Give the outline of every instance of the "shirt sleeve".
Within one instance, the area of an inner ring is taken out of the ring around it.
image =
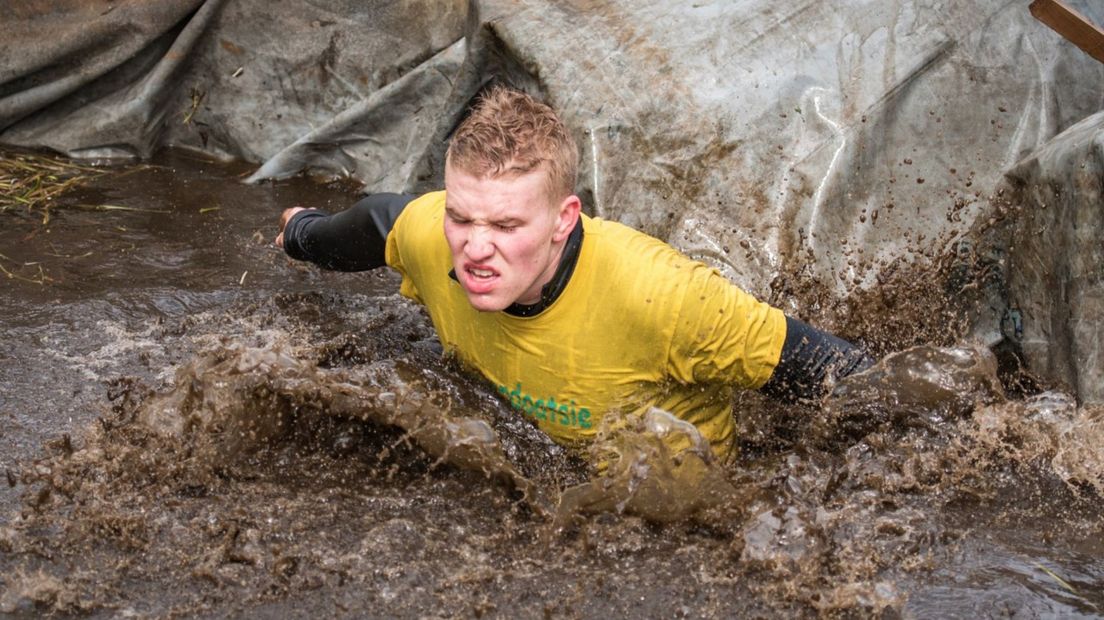
[[[696,262],[688,279],[669,353],[669,372],[677,380],[688,383],[723,382],[756,390],[769,380],[779,360],[786,333],[786,321],[783,313],[742,290],[724,278],[718,271]]]
[[[400,294],[419,303],[425,303],[416,284],[429,278],[446,277],[450,264],[449,253],[443,232],[443,220],[445,192],[441,191],[423,195],[410,203],[395,220],[393,227],[386,240],[385,258],[387,265],[398,271],[402,278]]]

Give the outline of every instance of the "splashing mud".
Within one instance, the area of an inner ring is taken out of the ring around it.
[[[133,209],[94,214],[56,208],[48,231],[37,218],[14,219],[0,233],[9,260],[41,265],[47,282],[12,281],[0,304],[4,340],[0,439],[8,484],[0,497],[0,614],[340,616],[666,616],[687,617],[866,615],[933,617],[970,614],[1097,616],[1104,614],[1104,413],[1051,389],[1023,397],[1003,387],[992,352],[933,333],[925,346],[918,332],[879,336],[887,349],[901,348],[865,373],[842,381],[822,408],[787,406],[742,393],[733,408],[741,424],[741,456],[731,465],[717,464],[694,429],[656,409],[610,434],[583,456],[555,446],[485,386],[442,358],[425,314],[395,294],[397,280],[388,274],[326,274],[291,263],[268,244],[279,208],[302,201],[338,209],[355,199],[349,190],[296,180],[272,186],[244,187],[233,180],[242,170],[169,154],[121,180],[98,179],[81,199],[169,212],[155,217]],[[903,286],[893,303],[910,306]]]
[[[667,412],[653,407],[637,420],[609,435],[600,434],[591,449],[592,460],[602,471],[591,481],[565,489],[560,499],[557,520],[561,525],[576,514],[612,511],[639,515],[650,521],[664,523],[677,522],[708,508],[722,505],[734,499],[735,491],[715,460],[709,443],[692,424],[679,419]]]
[[[1003,391],[997,378],[995,357],[987,350],[978,348],[949,348],[916,347],[889,355],[866,372],[847,378],[837,386],[817,417],[822,424],[820,434],[826,438],[835,435],[856,440],[879,427],[893,426],[898,427],[921,426],[931,429],[951,419],[967,416],[977,405],[1003,400]]]

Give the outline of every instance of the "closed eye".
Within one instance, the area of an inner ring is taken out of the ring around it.
[[[449,219],[451,221],[456,224],[470,224],[471,220],[461,217],[455,213],[451,211],[446,210],[446,215]]]

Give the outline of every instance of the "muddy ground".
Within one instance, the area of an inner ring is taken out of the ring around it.
[[[681,455],[698,469],[667,468],[644,433],[610,440],[621,454],[644,458],[651,473],[612,472],[595,479],[587,458],[553,446],[478,381],[442,360],[425,313],[399,296],[392,273],[335,274],[294,263],[270,244],[280,209],[300,203],[338,211],[356,200],[355,188],[300,179],[252,187],[239,182],[250,166],[215,163],[168,151],[146,165],[121,167],[57,201],[46,224],[40,212],[0,213],[0,288],[0,463],[8,480],[0,494],[0,615],[271,617],[752,617],[805,616],[966,617],[1101,617],[1104,612],[1104,411],[1077,405],[1056,387],[1024,381],[956,332],[956,300],[938,273],[913,272],[894,285],[893,311],[867,298],[862,320],[832,315],[832,327],[890,357],[823,407],[784,406],[744,393],[733,406],[742,423],[741,457],[728,467]],[[926,306],[928,320],[908,320],[906,309]]]

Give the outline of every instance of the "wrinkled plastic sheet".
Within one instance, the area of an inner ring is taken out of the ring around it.
[[[1104,199],[1104,113],[1099,113],[1071,127],[1010,170],[1008,174],[1014,193],[1014,204],[1021,210],[1009,225],[1002,247],[1007,254],[1008,318],[1010,337],[1015,339],[1032,369],[1040,375],[1060,380],[1086,402],[1104,403]]]
[[[392,185],[404,183],[398,164],[406,152],[416,160],[441,113],[440,106],[451,91],[451,81],[463,59],[463,31],[467,2],[439,0],[364,3],[350,0],[315,3],[274,3],[252,0],[172,0],[157,3],[129,0],[101,4],[74,0],[16,3],[0,8],[0,124],[0,143],[45,147],[79,157],[147,157],[164,145],[192,147],[214,155],[262,162],[277,157],[281,163],[273,176],[289,176],[307,167],[369,179],[381,169]],[[304,147],[300,156],[286,155],[297,142]]]
[[[159,2],[14,1],[0,8],[0,143],[50,148],[77,156],[148,155],[165,144],[258,162],[252,183],[307,172],[346,175],[365,183],[365,191],[419,191],[440,187],[446,138],[477,91],[493,78],[540,94],[561,113],[582,146],[580,190],[588,212],[636,226],[715,266],[740,286],[763,296],[777,274],[802,270],[841,296],[875,284],[880,265],[901,257],[918,260],[942,251],[976,220],[990,216],[990,195],[1055,137],[1104,107],[1104,67],[1031,18],[1025,2],[864,1],[832,3],[803,0],[515,0],[271,3],[254,0],[180,0]],[[990,343],[1008,336],[999,325],[1011,306],[1033,308],[1022,331],[1048,344],[1024,348],[1050,361],[1031,364],[1066,380],[1102,363],[1100,350],[1075,349],[1031,321],[1046,320],[1052,287],[1009,272],[1008,300],[977,322],[977,336]],[[1058,183],[1075,182],[1060,166],[1075,165],[1072,158],[1047,158],[1047,175]],[[1104,23],[1104,5],[1083,0],[1069,3],[1096,23]],[[1051,247],[1053,265],[1072,265],[1075,246]],[[1065,284],[1071,294],[1088,281],[1074,269]],[[1073,380],[1083,398],[1100,399],[1099,390]]]

